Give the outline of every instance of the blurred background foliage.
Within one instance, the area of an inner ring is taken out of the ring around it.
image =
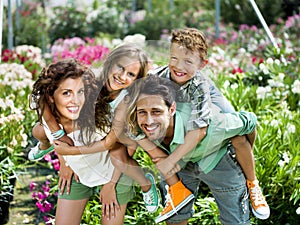
[[[140,33],[146,36],[147,40],[159,40],[162,35],[174,28],[183,27],[194,27],[201,30],[205,30],[210,27],[215,20],[215,0],[200,1],[196,0],[173,0],[167,1],[153,0],[149,1],[139,0],[126,1],[114,0],[101,1],[99,0],[94,0],[93,4],[88,6],[76,4],[74,1],[68,1],[68,4],[51,8],[47,7],[49,0],[23,0],[21,6],[12,11],[13,23],[13,41],[14,45],[26,44],[36,46],[46,50],[57,38],[86,37],[93,37],[104,34],[122,38],[130,34]],[[235,29],[241,24],[261,26],[259,21],[249,1],[229,0],[222,0],[220,3],[221,24],[232,25]],[[299,13],[300,4],[300,0],[256,0],[257,6],[261,11],[268,25],[277,24],[279,18],[285,19],[295,14]],[[7,48],[8,22],[7,18],[8,12],[6,6],[4,12],[3,35],[3,48]]]

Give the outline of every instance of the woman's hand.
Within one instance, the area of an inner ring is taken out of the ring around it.
[[[66,163],[66,162],[62,156],[59,156],[60,164],[59,176],[58,187],[60,194],[63,194],[66,187],[66,193],[68,194],[70,193],[70,189],[72,178],[74,172],[73,171]],[[74,177],[77,182],[79,182],[79,179],[77,175],[75,174],[74,173]]]
[[[115,217],[117,209],[119,212],[120,208],[119,203],[118,203],[116,195],[115,186],[116,184],[112,182],[110,182],[108,183],[103,185],[103,186],[100,192],[100,200],[102,203],[102,214],[103,218],[109,220]]]

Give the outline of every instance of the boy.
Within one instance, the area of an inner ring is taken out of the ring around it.
[[[211,112],[211,104],[218,106],[223,113],[235,112],[233,108],[225,97],[219,91],[211,80],[203,75],[201,71],[207,63],[206,57],[208,48],[205,37],[201,31],[193,28],[187,28],[183,29],[175,30],[172,33],[169,65],[155,69],[152,73],[157,74],[161,77],[170,79],[180,85],[179,102],[187,101],[191,103],[192,110],[190,119],[187,127],[189,131],[185,136],[185,140],[194,140],[192,141],[185,141],[185,144],[179,145],[177,150],[182,151],[185,149],[193,149],[205,136]],[[260,219],[267,219],[270,214],[270,209],[261,192],[258,181],[255,174],[255,165],[253,151],[253,146],[256,136],[256,130],[251,134],[230,138],[235,150],[236,158],[242,169],[246,177],[246,181],[250,196],[252,211],[255,216]],[[162,164],[158,168],[167,172],[171,170],[170,165]]]

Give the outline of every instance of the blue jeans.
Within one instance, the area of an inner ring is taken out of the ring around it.
[[[219,220],[220,218],[221,223],[225,225],[250,224],[249,211],[249,203],[246,182],[244,175],[240,167],[236,161],[232,153],[228,151],[214,169],[206,175],[201,171],[196,163],[189,162],[185,168],[181,170],[178,174],[185,186],[193,192],[196,197],[201,181],[208,185],[215,199],[219,209],[220,215]],[[168,219],[167,221],[171,223],[179,223],[192,217],[194,212],[193,207],[194,201],[192,201],[176,214]],[[163,188],[165,184],[161,181],[161,191],[163,191],[163,196],[166,196],[166,190]],[[230,149],[234,149],[231,146]]]

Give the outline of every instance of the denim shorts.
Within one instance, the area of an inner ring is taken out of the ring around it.
[[[184,169],[181,170],[178,174],[185,186],[193,192],[195,196],[197,196],[200,183],[203,182],[208,185],[215,199],[219,209],[220,214],[219,218],[223,225],[250,224],[249,211],[249,203],[246,182],[244,175],[240,167],[236,161],[232,153],[229,150],[223,157],[214,169],[207,174],[204,174],[199,168],[198,164],[189,162]],[[166,220],[171,223],[179,223],[192,217],[194,213],[193,206],[195,201],[193,200],[179,211],[178,213]],[[161,184],[161,191],[164,192],[162,196],[166,196],[166,192],[163,181]]]
[[[98,186],[94,187],[89,187],[79,182],[76,182],[74,178],[73,177],[71,184],[70,192],[68,195],[66,192],[66,187],[63,194],[58,194],[58,198],[70,200],[79,200],[89,198],[94,194],[99,195],[99,193],[103,185]],[[125,175],[122,175],[119,180],[116,186],[116,194],[118,202],[121,205],[128,203],[134,196],[135,194],[134,190],[133,181],[132,179]]]

